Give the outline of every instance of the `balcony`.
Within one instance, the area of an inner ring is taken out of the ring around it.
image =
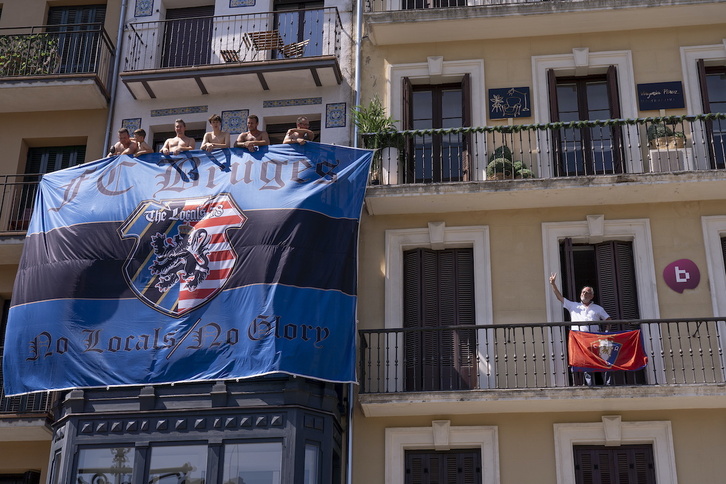
[[[724,0],[671,0],[654,3],[649,0],[367,0],[365,4],[365,20],[368,36],[376,45],[387,45],[455,41],[467,41],[545,36],[550,35],[555,31],[558,35],[629,30],[637,30],[645,28],[671,28],[675,25],[680,26],[710,25],[721,16]]]
[[[602,332],[616,324],[640,330],[648,362],[644,370],[634,372],[612,371],[612,385],[584,386],[567,367],[567,340],[570,323],[558,323],[420,328],[360,330],[360,401],[367,416],[504,412],[553,411],[637,410],[680,408],[722,408],[726,402],[726,378],[724,346],[726,342],[726,320],[717,318],[613,321],[601,325]]]
[[[121,78],[135,99],[176,98],[195,95],[238,92],[257,93],[271,90],[312,88],[338,85],[343,81],[340,65],[342,26],[336,7],[247,14],[133,23],[126,29],[127,52]]]
[[[2,387],[2,375],[0,371],[0,442],[50,440],[52,435],[50,424],[53,417],[53,409],[58,394],[51,392],[42,392],[10,397],[6,396]],[[0,356],[2,353],[2,347],[0,347]]]
[[[109,99],[110,74],[113,64],[114,48],[105,30],[98,24],[61,25],[11,28],[0,29],[0,113],[59,110],[100,109],[107,107]]]
[[[369,214],[428,213],[456,212],[475,206],[486,206],[489,210],[579,205],[584,198],[594,205],[645,203],[654,201],[723,199],[723,183],[726,178],[726,113],[708,115],[570,122],[562,123],[407,131],[363,136],[363,146],[384,147],[376,155],[366,199]],[[664,182],[673,189],[662,190]]]

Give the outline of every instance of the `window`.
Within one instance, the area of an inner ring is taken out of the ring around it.
[[[706,66],[703,59],[699,59],[697,63],[703,108],[703,113],[726,113],[726,66]],[[726,121],[722,120],[705,121],[708,154],[711,161],[711,168],[723,169],[726,165]]]
[[[100,58],[102,43],[101,33],[106,11],[106,5],[88,5],[78,6],[50,7],[48,11],[48,32],[57,33],[58,51],[61,60],[59,73],[89,73],[96,72]]]
[[[472,329],[440,329],[445,327],[475,325],[474,308],[474,271],[473,252],[471,248],[436,250],[419,248],[404,252],[404,328],[421,328],[417,331],[405,333],[405,345],[406,391],[466,390],[476,387],[477,368],[476,361],[476,331]]]
[[[462,226],[446,227],[443,222],[430,222],[428,228],[386,230],[385,328],[398,330],[404,326],[404,319],[414,317],[405,315],[404,306],[415,308],[415,301],[404,302],[407,275],[404,270],[404,258],[408,251],[415,249],[429,249],[433,252],[440,252],[444,249],[467,249],[471,251],[473,285],[465,290],[473,291],[473,309],[470,314],[471,319],[464,318],[463,311],[458,321],[472,321],[477,325],[493,324],[488,226]],[[448,370],[453,377],[465,375],[470,371],[479,374],[478,388],[493,387],[495,371],[484,366],[483,358],[477,358],[479,369],[466,367],[463,373],[457,373],[456,366]],[[404,364],[392,365],[386,369],[388,381],[395,383],[387,391],[403,392],[410,383],[404,375]],[[479,354],[494,353],[493,345],[486,347],[483,338],[474,342],[465,338],[461,340],[466,350],[460,354],[463,362],[468,363],[468,358],[473,357],[469,351],[475,351]],[[419,377],[412,380],[417,385],[424,385],[420,366]],[[477,345],[475,350],[466,349],[470,343]],[[459,383],[474,383],[464,377]],[[456,331],[465,334],[470,330],[463,329]],[[392,362],[396,357],[392,352],[389,357]],[[463,252],[457,257],[470,257]],[[450,384],[445,382],[443,390]],[[432,328],[432,332],[438,331]],[[490,375],[489,379],[484,375]]]
[[[608,66],[607,74],[582,77],[556,77],[553,68],[548,71],[551,119],[554,122],[564,122],[621,118],[615,66]],[[622,134],[619,129],[606,126],[586,128],[563,128],[553,133],[553,152],[557,156],[556,176],[569,176],[614,173],[623,172]]]
[[[656,484],[655,476],[652,445],[626,445],[617,447],[591,446],[574,446],[576,484],[609,484],[613,483],[624,484]]]
[[[403,121],[404,129],[431,129],[471,126],[470,103],[470,76],[465,74],[461,82],[436,85],[413,85],[408,78],[403,78]],[[439,134],[433,135],[417,136],[411,140],[407,149],[403,183],[421,183],[463,181],[472,179],[468,149],[470,142],[470,136],[461,134]]]
[[[167,139],[176,137],[176,132],[172,131],[170,132],[162,132],[154,133],[152,147],[155,152],[159,152]],[[205,133],[205,129],[185,129],[185,135],[195,139],[196,145],[196,149],[200,149],[201,143]],[[234,143],[236,138],[231,138],[231,143]]]
[[[84,162],[86,147],[79,144],[79,146],[70,146],[29,148],[22,185],[18,189],[13,202],[9,224],[9,230],[26,230],[28,226],[32,212],[37,189],[37,183],[41,180],[39,175],[75,166]]]
[[[78,457],[78,465],[76,475],[74,481],[80,484],[94,484],[98,482],[103,482],[125,484],[131,484],[134,464],[134,447],[112,447],[110,448],[84,448],[79,450]]]
[[[175,484],[183,482],[202,484],[206,483],[207,465],[207,445],[174,445],[172,446],[160,446],[151,448],[148,481],[160,484]]]
[[[274,2],[275,18],[275,29],[279,31],[284,45],[307,41],[300,56],[306,57],[322,55],[323,41],[323,30],[325,23],[325,16],[324,3],[320,1],[278,0]],[[273,52],[273,56],[277,56],[278,52]]]
[[[426,451],[410,450],[405,452],[406,484],[481,484],[481,458],[479,449],[467,449],[465,450],[433,451]]]
[[[282,442],[269,442],[267,443],[248,443],[228,444],[224,445],[223,483],[265,484],[281,484]],[[310,481],[310,484],[315,484],[317,481]],[[306,450],[306,464],[307,462],[307,448]]]
[[[214,5],[206,6],[171,9],[167,9],[162,49],[161,67],[179,67],[196,66],[209,64],[211,51],[213,25]]]
[[[645,467],[652,467],[651,480],[623,480],[622,474],[611,480],[591,481],[593,484],[600,483],[655,484],[675,484],[677,480],[671,423],[667,421],[623,421],[619,415],[602,416],[600,422],[573,423],[554,424],[555,452],[557,477],[555,481],[559,484],[582,484],[590,481],[578,480],[576,459],[578,446],[587,446],[582,449],[590,453],[589,460],[598,466],[598,471],[602,471],[600,464],[593,457],[598,459],[603,453],[607,454],[606,463],[612,457],[611,451],[622,460],[632,459],[628,464],[644,463]],[[645,455],[637,456],[635,454],[649,452],[642,447],[649,447],[652,458]],[[623,450],[634,453],[629,456],[621,454]],[[621,463],[616,463],[617,468],[621,468]]]
[[[36,471],[28,471],[23,474],[12,474],[0,475],[0,484],[39,484],[40,480],[40,472]]]
[[[453,451],[463,450],[463,454],[476,454],[471,460],[470,470],[473,468],[473,477],[479,480],[463,481],[445,479],[418,482],[432,484],[436,482],[444,484],[463,482],[495,484],[500,482],[499,473],[498,430],[496,426],[451,426],[449,420],[434,420],[428,427],[397,427],[385,429],[385,484],[402,484],[411,482],[407,476],[408,460],[414,456],[435,455],[428,458],[429,462],[437,455],[445,455]]]

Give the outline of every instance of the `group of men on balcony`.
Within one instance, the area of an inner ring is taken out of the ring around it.
[[[120,128],[118,132],[118,141],[109,149],[108,157],[121,154],[137,156],[154,152],[145,140],[146,132],[142,129],[135,130],[133,141],[127,128]],[[258,150],[260,146],[270,145],[270,139],[268,133],[258,129],[259,119],[255,114],[247,117],[247,131],[238,135],[233,147],[248,149],[253,152]],[[196,149],[196,140],[186,135],[186,123],[181,119],[176,119],[174,128],[176,136],[166,140],[160,152],[165,155],[176,155],[182,152]],[[221,130],[222,120],[219,115],[214,114],[208,119],[213,131],[205,132],[200,149],[208,151],[219,149],[230,148],[230,133]],[[310,125],[308,118],[304,116],[299,116],[296,121],[296,127],[288,130],[284,139],[283,143],[288,144],[296,143],[301,145],[313,140],[315,136],[314,132],[309,129]]]

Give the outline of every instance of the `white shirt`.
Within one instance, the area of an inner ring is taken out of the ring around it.
[[[599,321],[606,320],[610,317],[602,307],[594,303],[587,305],[581,303],[577,303],[564,298],[562,306],[570,312],[571,320],[574,322],[589,321]],[[599,332],[602,331],[598,325],[574,325],[570,329],[577,331]]]

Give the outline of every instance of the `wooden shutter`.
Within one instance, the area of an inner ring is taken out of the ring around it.
[[[471,181],[473,177],[472,167],[473,137],[471,133],[467,133],[462,136],[462,181]],[[461,85],[462,99],[462,127],[472,127],[471,98],[471,77],[467,72],[463,77]]]
[[[480,449],[462,449],[447,451],[405,451],[405,484],[482,484]]]
[[[579,301],[578,287],[576,287],[573,248],[572,239],[568,237],[564,239],[563,244],[564,265],[565,269],[561,282],[562,286],[562,291],[565,295],[566,298],[572,301]]]
[[[702,107],[703,113],[709,113],[711,112],[709,96],[708,97],[707,76],[704,59],[697,59],[697,69],[699,80],[699,84],[701,95],[702,103]]]
[[[86,146],[67,146],[65,147],[56,147],[34,148],[29,149],[25,172],[26,174],[47,173],[77,165],[84,162]]]
[[[724,236],[723,235],[720,239],[721,243],[722,252],[724,264],[725,267],[726,265],[726,237]]]
[[[617,71],[616,66],[612,65],[607,68],[606,80],[608,95],[609,108],[611,118],[618,119],[622,118],[617,77]],[[624,147],[622,127],[618,126],[612,126],[611,128],[613,146],[612,151],[614,169],[615,173],[621,173],[626,172],[623,153]]]
[[[404,328],[420,328],[420,330],[407,332],[404,339],[405,343],[406,388],[410,391],[429,390],[457,390],[474,388],[476,384],[476,332],[472,329],[436,331],[441,327],[475,324],[474,305],[474,285],[473,252],[470,248],[435,250],[419,248],[404,252]]]
[[[574,446],[574,455],[576,484],[656,484],[652,445],[625,445],[617,447],[591,446]]]
[[[405,140],[404,155],[402,159],[403,166],[399,166],[399,172],[400,176],[399,183],[413,183],[415,180],[415,161],[414,140],[412,136],[407,136]],[[408,77],[402,77],[402,125],[404,130],[408,130],[413,129],[413,106],[412,102],[413,92],[412,85]]]
[[[208,64],[210,59],[213,24],[214,5],[205,6],[167,9],[163,44],[162,67],[177,67],[196,66]]]
[[[597,294],[599,303],[613,319],[639,319],[639,314],[635,273],[635,269],[632,251],[632,242],[610,241],[595,246],[597,266],[598,283]]]

